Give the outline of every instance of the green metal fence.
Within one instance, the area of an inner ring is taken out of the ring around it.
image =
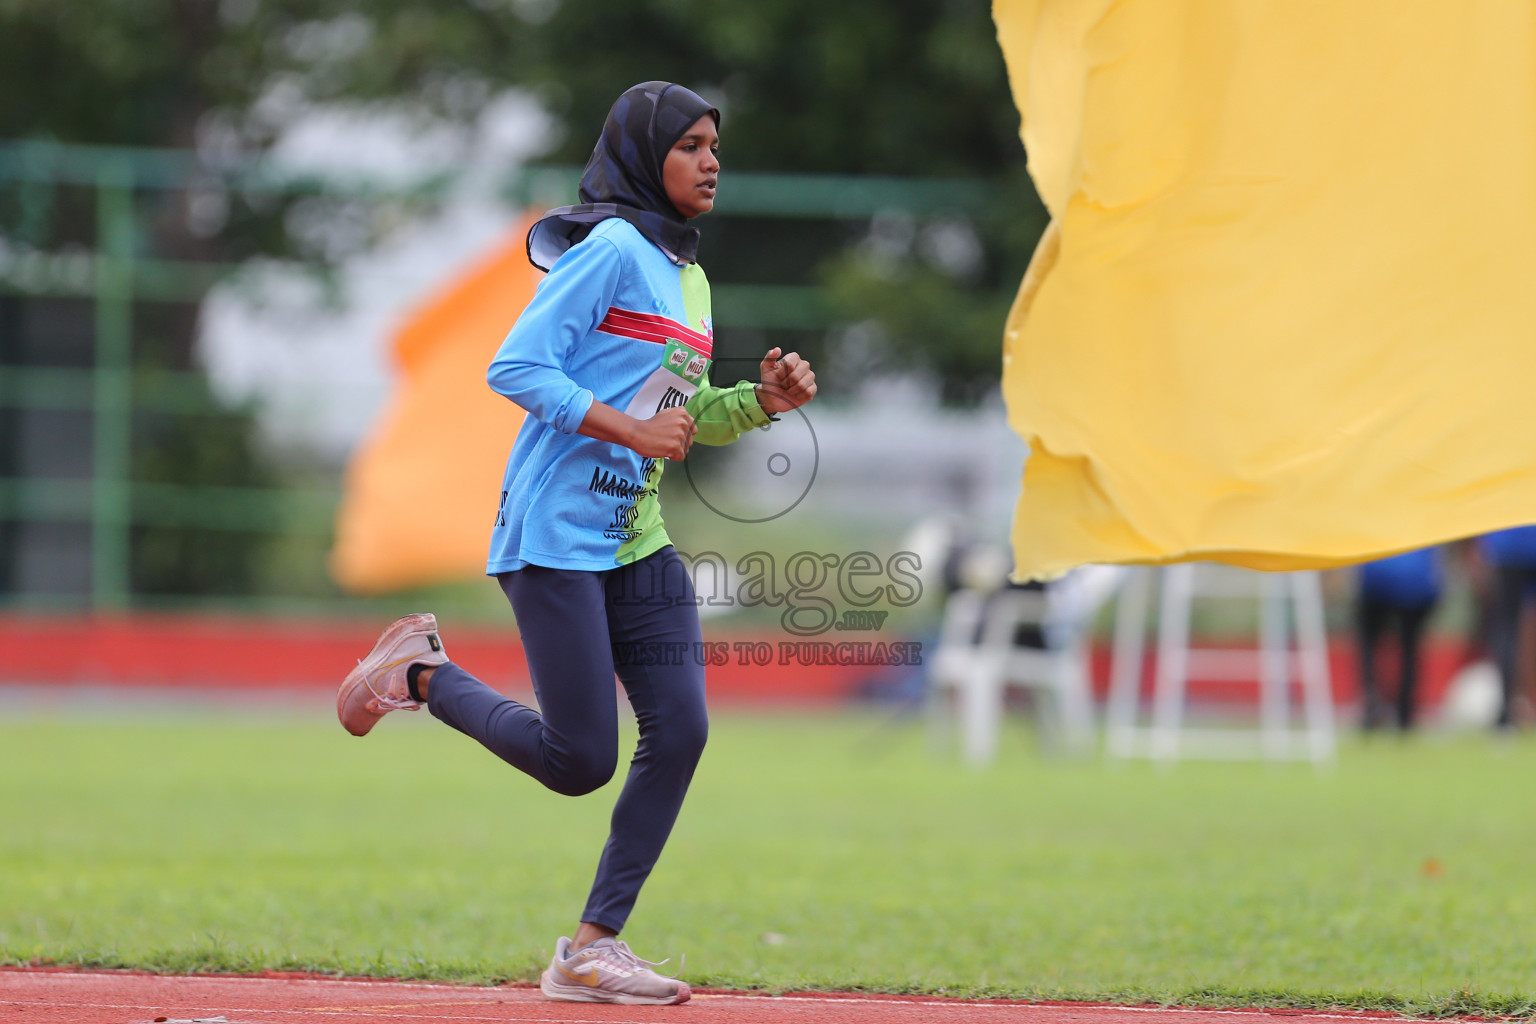
[[[205,416],[226,411],[211,399],[200,373],[134,370],[134,307],[140,301],[197,303],[240,264],[162,259],[136,246],[137,205],[149,194],[210,183],[232,192],[293,196],[312,195],[382,200],[443,197],[456,182],[449,176],[430,177],[401,190],[362,180],[342,181],[283,175],[266,162],[215,169],[188,152],[96,147],[37,142],[0,142],[0,194],[11,189],[24,220],[41,223],[56,189],[87,189],[94,197],[94,246],[87,249],[18,244],[0,233],[0,292],[24,297],[86,299],[94,308],[94,364],[88,368],[0,365],[0,409],[88,410],[92,415],[90,479],[0,476],[0,521],[89,524],[91,565],[89,605],[103,611],[133,604],[129,578],[130,532],[135,525],[249,531],[328,528],[340,494],[335,489],[301,490],[152,484],[130,479],[134,412]],[[715,216],[847,221],[897,210],[914,217],[974,215],[982,210],[989,188],[982,182],[809,175],[733,173]],[[719,326],[812,330],[828,326],[828,314],[815,288],[798,284],[722,284],[714,287]],[[500,196],[510,208],[573,202],[579,168],[541,167],[518,170],[500,184]],[[27,604],[28,596],[0,593],[0,603]]]

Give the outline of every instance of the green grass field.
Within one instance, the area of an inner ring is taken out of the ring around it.
[[[979,773],[929,749],[923,724],[856,715],[809,716],[717,713],[710,748],[667,854],[647,887],[626,938],[652,959],[686,951],[693,984],[780,990],[800,987],[1195,1003],[1374,1007],[1417,1013],[1532,1013],[1536,981],[1536,817],[1530,809],[1536,741],[1478,738],[1349,744],[1332,771],[1292,765],[1055,763],[1032,755],[1025,728],[1011,725],[1001,761]],[[363,741],[346,736],[317,704],[312,718],[271,710],[169,715],[130,710],[12,710],[0,720],[0,958],[179,971],[281,969],[480,981],[533,978],[582,906],[615,790],[576,800],[553,796],[426,716],[395,715]]]

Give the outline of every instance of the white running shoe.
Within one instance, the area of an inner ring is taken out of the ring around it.
[[[624,942],[613,938],[602,938],[573,953],[570,949],[570,939],[563,937],[558,940],[554,959],[541,976],[540,989],[547,999],[560,1001],[597,1002],[635,1005],[652,1004],[679,1004],[690,1000],[691,990],[685,982],[658,974],[654,968],[662,965],[638,958]]]
[[[340,687],[337,699],[337,717],[349,733],[359,737],[368,733],[383,715],[394,710],[417,710],[423,705],[410,697],[407,682],[407,670],[412,664],[441,665],[448,660],[437,632],[436,617],[428,612],[403,616],[386,628],[372,649],[347,676]]]

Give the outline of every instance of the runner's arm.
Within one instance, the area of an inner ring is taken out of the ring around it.
[[[591,332],[610,306],[620,278],[622,258],[617,248],[605,238],[593,238],[568,250],[545,277],[492,360],[486,376],[490,387],[563,433],[577,433],[593,404],[593,393],[570,379],[565,368],[575,347]]]
[[[684,407],[697,423],[697,433],[692,440],[709,445],[724,445],[735,441],[740,435],[753,428],[766,426],[771,419],[758,402],[752,381],[742,381],[731,387],[716,387],[704,383]]]

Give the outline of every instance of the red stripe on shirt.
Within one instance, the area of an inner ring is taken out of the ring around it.
[[[712,339],[707,335],[693,330],[678,322],[659,315],[630,311],[612,307],[596,329],[605,333],[663,344],[670,338],[686,343],[690,348],[707,357],[712,356]]]

